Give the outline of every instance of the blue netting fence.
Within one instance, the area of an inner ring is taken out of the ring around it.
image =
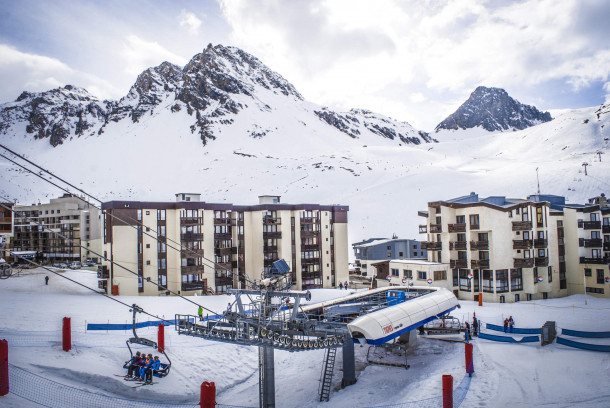
[[[22,368],[9,364],[9,392],[19,397],[47,408],[105,408],[113,406],[124,408],[192,408],[199,407],[198,402],[186,403],[168,403],[145,400],[134,400],[107,395],[63,384],[46,378]],[[442,407],[442,396],[396,404],[376,406],[371,408],[435,408]],[[455,389],[453,397],[454,407],[459,407],[467,395],[470,386],[471,378],[466,374],[459,384]],[[216,404],[216,408],[255,408],[234,405]]]

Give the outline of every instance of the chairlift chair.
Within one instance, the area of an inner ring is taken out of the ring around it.
[[[130,359],[125,362],[123,368],[128,369],[134,356],[134,354],[130,344],[136,344],[151,347],[158,350],[157,347],[157,343],[149,339],[138,337],[136,330],[136,313],[140,313],[144,310],[135,304],[133,304],[131,309],[132,313],[132,329],[134,336],[125,341],[131,355]],[[166,376],[169,374],[171,366],[171,361],[163,348],[161,351],[168,363],[161,363],[161,368],[153,372],[153,375],[161,378]]]

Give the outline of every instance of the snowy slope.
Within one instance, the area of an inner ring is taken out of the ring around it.
[[[133,389],[132,384],[114,375],[123,373],[121,366],[129,355],[125,342],[132,332],[112,332],[85,331],[85,323],[123,323],[131,321],[131,314],[127,308],[52,275],[49,286],[44,286],[43,278],[48,272],[39,269],[25,272],[22,276],[0,281],[0,309],[4,312],[0,324],[0,337],[9,340],[9,363],[51,380],[83,390],[115,397],[164,403],[195,403],[199,397],[199,387],[202,381],[215,381],[217,389],[217,403],[249,407],[258,406],[258,354],[255,348],[234,346],[177,335],[171,326],[166,328],[166,347],[173,364],[170,376],[159,380],[155,386]],[[606,390],[610,375],[610,356],[605,353],[578,350],[555,344],[543,348],[538,344],[507,344],[475,339],[474,344],[474,376],[462,406],[513,407],[547,406],[560,407],[600,407],[610,405],[610,395]],[[416,347],[408,355],[410,369],[366,365],[366,348],[356,347],[358,383],[341,390],[335,389],[341,382],[341,352],[338,357],[330,403],[317,402],[318,383],[323,359],[323,350],[294,353],[276,351],[276,403],[282,407],[377,407],[441,396],[441,375],[452,374],[456,386],[464,376],[464,345],[419,337]],[[609,300],[588,297],[588,306],[584,305],[583,295],[564,298],[514,304],[486,304],[482,307],[463,300],[453,316],[471,321],[473,312],[484,322],[499,324],[505,317],[512,315],[518,327],[539,327],[547,320],[556,321],[559,328],[595,331],[610,331],[610,320],[607,316],[610,305]],[[177,297],[116,297],[127,304],[136,302],[148,312],[172,319],[175,313],[195,313],[195,306]],[[67,353],[61,350],[61,320],[65,315],[72,318],[73,349]],[[223,310],[230,296],[221,295],[191,298],[213,310]],[[0,407],[24,408],[40,406],[10,394],[0,398]],[[93,287],[96,283],[95,273],[88,271],[66,271],[66,276]],[[313,290],[313,302],[346,295],[343,290]],[[45,390],[46,402],[57,401],[56,389]],[[138,330],[140,336],[155,339],[156,329]],[[596,339],[607,344],[607,339]]]

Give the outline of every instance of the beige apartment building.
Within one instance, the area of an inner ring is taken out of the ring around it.
[[[87,202],[82,198],[69,194],[65,194],[59,198],[51,199],[49,203],[39,203],[28,206],[16,205],[12,208],[15,212],[14,222],[13,251],[34,251],[41,252],[45,261],[59,261],[63,262],[82,261],[89,259],[96,261],[98,257],[94,252],[101,253],[101,223],[100,210]]]
[[[503,197],[491,197],[480,199],[476,193],[449,200],[428,203],[428,211],[419,212],[426,220],[426,224],[420,226],[420,233],[427,233],[427,240],[422,245],[428,252],[428,260],[449,265],[451,275],[442,286],[448,286],[460,299],[477,300],[481,295],[484,302],[511,302],[564,296],[568,295],[567,284],[562,205],[566,203],[564,197],[545,195],[530,196],[526,199],[507,199]]]
[[[610,286],[606,280],[610,275],[610,209],[606,197],[603,195],[589,200],[589,204],[581,205],[569,205],[564,208],[564,219],[566,254],[568,266],[568,294],[584,293],[606,298],[610,298]]]
[[[258,205],[245,206],[202,202],[199,194],[178,193],[175,202],[150,202],[114,201],[103,204],[104,216],[104,254],[111,262],[104,262],[98,274],[100,288],[106,289],[108,293],[127,295],[163,295],[164,290],[149,282],[157,283],[181,294],[208,293],[223,293],[229,288],[246,287],[247,281],[260,282],[263,272],[270,269],[275,261],[283,258],[291,268],[293,283],[299,289],[334,287],[348,278],[347,206],[308,204],[281,204],[279,196],[260,196]],[[137,276],[124,269],[137,272]]]

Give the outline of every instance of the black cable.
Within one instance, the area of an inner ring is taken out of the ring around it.
[[[216,262],[198,254],[189,248],[183,248],[181,243],[169,238],[165,237],[166,241],[166,246],[179,252],[185,251],[210,263],[212,268],[216,268],[219,267],[225,271],[233,273],[232,269],[216,263]],[[0,144],[1,147],[52,176],[71,186],[86,195],[101,203],[103,203],[99,199],[79,188],[74,186],[48,170],[41,167],[15,152]],[[108,212],[78,196],[74,196],[74,197],[99,210],[104,214],[109,216],[114,219],[121,221],[132,228],[137,229],[137,225],[133,225],[126,221],[127,220],[136,222],[136,224],[141,224],[143,228],[145,227],[151,229],[137,220],[131,217],[121,218],[113,214]],[[73,195],[68,189],[64,188],[41,176],[41,175],[1,154],[0,156],[27,171],[67,193]],[[159,242],[159,235],[157,232],[155,237],[143,230],[142,233],[158,242]],[[179,249],[167,244],[167,240],[180,246],[180,249]],[[247,275],[239,273],[238,276],[242,276],[251,283],[253,283]]]
[[[54,234],[75,245],[76,245],[74,240],[58,232],[54,231],[46,226],[28,217],[22,217],[27,221],[31,222],[44,229],[49,231]],[[175,292],[170,290],[164,286],[147,279],[146,281],[158,287],[184,299],[185,300],[210,312],[215,314],[215,312]],[[79,247],[83,249],[88,250],[106,261],[110,262],[120,268],[138,277],[139,279],[140,275],[138,273],[134,272],[120,264],[114,261],[110,260],[106,257],[90,249],[78,244]],[[16,211],[9,207],[1,203],[0,202],[0,206],[12,212],[16,215]],[[6,201],[6,196],[2,198]]]

